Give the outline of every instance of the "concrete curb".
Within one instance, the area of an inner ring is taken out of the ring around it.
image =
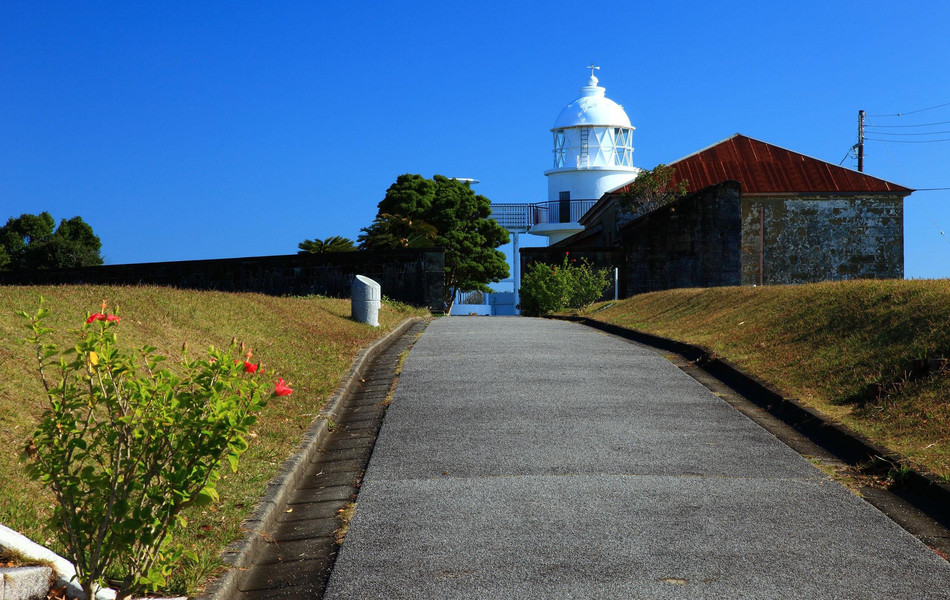
[[[873,443],[863,436],[831,421],[817,412],[786,396],[770,384],[741,370],[740,368],[703,347],[579,316],[555,316],[551,318],[579,323],[630,340],[680,355],[809,438],[817,444],[851,465],[870,463],[885,463],[902,468],[902,481],[899,487],[890,491],[911,504],[944,526],[950,528],[950,486],[930,474],[910,469],[903,465],[900,457]]]
[[[359,353],[352,367],[328,402],[325,409],[314,420],[304,435],[298,450],[283,462],[252,515],[243,523],[242,528],[246,533],[244,539],[237,541],[222,552],[222,559],[230,569],[211,583],[202,598],[208,600],[228,600],[240,594],[239,588],[258,554],[264,549],[269,532],[275,528],[280,506],[287,498],[307,464],[321,448],[329,432],[328,421],[338,418],[344,400],[361,381],[374,359],[415,323],[426,319],[416,317],[405,320],[390,332]]]

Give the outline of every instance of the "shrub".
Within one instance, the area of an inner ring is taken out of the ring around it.
[[[577,309],[586,307],[599,299],[610,285],[610,271],[605,268],[597,270],[593,269],[585,259],[581,259],[581,263],[575,263],[565,269],[570,275],[569,295],[567,307]],[[567,263],[567,258],[565,258],[565,266]]]
[[[530,267],[522,278],[520,289],[520,308],[523,315],[528,316],[538,316],[559,310],[566,304],[566,285],[563,275],[563,271],[559,274],[556,267],[540,263],[536,263]]]
[[[522,279],[520,293],[522,314],[529,316],[539,316],[568,308],[583,308],[597,300],[610,285],[609,269],[593,269],[586,259],[571,259],[566,255],[560,267],[537,263],[531,266]]]
[[[48,339],[54,331],[42,325],[49,313],[41,302],[34,316],[19,311],[32,334],[24,340],[35,345],[39,371],[49,404],[24,453],[29,473],[51,488],[58,504],[49,524],[76,567],[79,583],[91,598],[95,589],[108,581],[118,587],[118,598],[163,586],[172,566],[186,554],[170,545],[172,528],[186,524],[182,508],[216,501],[220,465],[224,460],[236,471],[239,457],[248,447],[245,437],[265,402],[263,370],[235,340],[227,351],[211,348],[206,359],[190,360],[184,347],[177,374],[160,366],[165,359],[147,345],[134,355],[118,348],[116,332],[121,318],[103,311],[90,315],[78,332],[75,345],[62,351]],[[280,379],[275,394],[291,393]]]

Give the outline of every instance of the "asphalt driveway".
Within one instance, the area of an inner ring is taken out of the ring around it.
[[[824,475],[810,463],[685,374],[659,353],[573,323],[524,318],[445,317],[431,323],[408,357],[363,482],[355,516],[332,573],[325,599],[701,598],[910,599],[950,598],[950,565],[870,505]]]

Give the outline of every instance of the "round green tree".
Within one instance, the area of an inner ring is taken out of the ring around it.
[[[4,226],[0,228],[0,269],[32,269],[67,268],[102,265],[103,261],[100,254],[101,242],[87,223],[79,216],[61,220],[57,228],[53,217],[47,212],[43,212],[38,215],[23,214],[15,218],[10,218]]]
[[[416,174],[403,174],[391,185],[378,205],[378,214],[372,225],[364,229],[359,237],[360,247],[364,249],[376,249],[435,246],[445,250],[445,283],[443,297],[446,307],[450,306],[457,290],[490,292],[489,283],[499,281],[508,276],[508,267],[504,254],[496,249],[509,241],[509,232],[491,218],[490,202],[488,198],[475,194],[468,183],[438,175],[428,179]]]

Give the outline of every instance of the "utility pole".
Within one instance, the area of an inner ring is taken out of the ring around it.
[[[857,152],[858,162],[857,169],[859,172],[863,172],[864,153],[864,132],[865,110],[859,110],[858,117],[858,133]]]

